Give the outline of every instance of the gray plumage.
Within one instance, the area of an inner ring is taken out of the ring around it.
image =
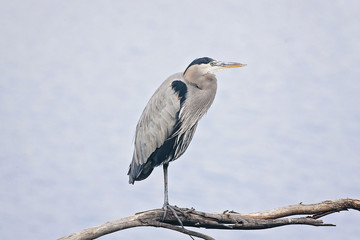
[[[195,59],[186,69],[183,73],[177,73],[171,76],[163,82],[150,99],[141,116],[136,128],[135,140],[133,158],[128,172],[129,178],[129,183],[133,184],[136,181],[142,180],[148,177],[156,166],[164,164],[165,190],[165,203],[167,200],[167,169],[168,163],[178,158],[185,152],[191,141],[196,129],[198,122],[207,111],[213,102],[216,94],[217,86],[217,80],[213,72],[226,68],[246,66],[245,64],[220,62],[210,58],[205,57],[203,58]]]

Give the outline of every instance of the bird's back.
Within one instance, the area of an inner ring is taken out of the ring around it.
[[[166,80],[162,84],[151,97],[142,114],[136,128],[135,145],[133,157],[128,174],[129,176],[129,183],[134,183],[135,180],[143,180],[151,174],[153,168],[165,162],[168,162],[176,159],[186,150],[188,143],[184,145],[184,140],[190,142],[196,127],[196,125],[191,129],[186,129],[187,134],[186,138],[177,134],[182,126],[179,120],[179,113],[184,100],[186,99],[187,87],[184,81],[182,73],[178,73],[171,76]]]

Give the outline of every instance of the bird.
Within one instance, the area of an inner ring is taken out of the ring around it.
[[[217,79],[214,72],[224,69],[242,67],[247,65],[242,63],[217,61],[209,57],[203,57],[193,60],[185,70],[186,71],[173,74],[164,81],[151,97],[141,115],[136,127],[133,157],[128,170],[129,180],[129,184],[146,179],[152,172],[155,167],[163,165],[164,181],[164,200],[163,209],[170,207],[168,196],[168,169],[169,163],[179,158],[187,149],[194,135],[199,121],[204,115],[213,103],[217,89]]]

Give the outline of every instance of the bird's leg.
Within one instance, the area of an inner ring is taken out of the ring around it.
[[[163,208],[164,210],[163,221],[165,220],[167,212],[167,211],[169,208],[179,223],[182,228],[184,228],[184,226],[182,222],[178,216],[174,208],[175,207],[179,211],[183,214],[184,214],[178,207],[174,206],[174,207],[170,205],[169,203],[168,196],[168,167],[169,163],[165,163],[164,165],[163,163],[164,179],[164,203]],[[192,240],[194,240],[194,238],[190,235],[189,235]]]
[[[169,204],[168,197],[168,167],[169,163],[165,163],[163,164],[164,180],[164,203],[163,207],[165,210],[165,214],[166,212],[166,208]]]
[[[170,205],[168,199],[168,167],[169,163],[165,163],[163,164],[164,178],[164,203],[163,207],[164,211],[163,220],[165,219],[167,212],[168,209],[170,209],[173,214],[176,218],[181,226],[184,227],[182,222],[176,213],[176,212],[173,206]]]

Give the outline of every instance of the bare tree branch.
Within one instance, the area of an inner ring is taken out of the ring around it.
[[[344,210],[351,209],[360,210],[360,201],[355,199],[351,199],[347,198],[347,199],[332,200],[324,201],[319,203],[313,204],[308,204],[306,205],[301,203],[296,205],[291,205],[286,207],[276,208],[271,210],[243,215],[245,217],[265,219],[269,219],[278,218],[295,215],[305,215],[312,214],[317,215],[327,213],[329,214],[335,212],[339,212]]]
[[[273,228],[281,226],[299,224],[317,226],[336,226],[332,224],[325,224],[319,218],[333,213],[351,209],[360,211],[360,200],[345,198],[347,199],[329,200],[313,204],[297,204],[249,214],[242,214],[231,211],[227,211],[220,213],[209,213],[197,211],[194,209],[180,208],[174,207],[178,213],[177,214],[183,225],[191,227],[213,229],[226,229],[249,230]],[[214,240],[210,236],[178,226],[179,222],[172,212],[168,212],[165,219],[163,219],[164,209],[156,209],[138,213],[134,215],[102,224],[59,239],[57,240],[83,240],[94,239],[107,234],[129,228],[143,226],[147,226],[160,227],[181,232],[188,235],[198,237],[207,240]],[[298,215],[309,215],[305,217],[283,218],[290,216],[296,216]]]

